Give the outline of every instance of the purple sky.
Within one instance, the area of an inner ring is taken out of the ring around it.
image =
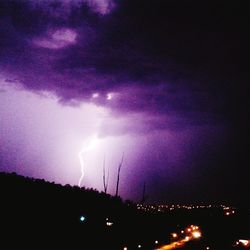
[[[247,91],[249,72],[247,60],[249,53],[249,35],[246,28],[249,17],[244,6],[237,6],[224,2],[209,1],[205,6],[194,0],[188,4],[182,1],[140,0],[107,0],[9,1],[0,2],[0,170],[44,179],[65,184],[77,185],[81,174],[78,153],[91,142],[91,138],[97,135],[96,144],[84,155],[85,173],[83,185],[103,190],[102,177],[102,167],[104,155],[110,174],[108,193],[114,193],[118,165],[124,151],[124,163],[121,174],[120,191],[121,197],[140,201],[144,181],[151,202],[180,201],[246,201],[240,196],[249,186],[246,179],[249,175],[247,153],[249,149],[248,134],[249,117]]]

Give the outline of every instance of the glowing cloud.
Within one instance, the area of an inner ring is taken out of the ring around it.
[[[77,35],[77,33],[71,29],[67,28],[62,28],[64,29],[59,29],[55,31],[49,31],[47,35],[44,37],[40,37],[33,40],[33,42],[36,46],[51,49],[58,49],[66,47],[70,45],[75,44]]]
[[[108,93],[106,97],[107,100],[111,100],[113,97],[113,93]]]
[[[110,13],[114,7],[114,5],[115,5],[113,0],[86,0],[86,1],[91,8],[96,12],[101,13],[99,14],[105,15]]]
[[[93,93],[92,96],[92,98],[98,98],[99,97],[99,93]]]

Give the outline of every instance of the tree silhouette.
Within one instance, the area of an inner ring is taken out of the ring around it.
[[[124,157],[124,153],[123,153],[121,161],[118,167],[117,181],[116,186],[116,191],[115,196],[117,197],[118,196],[119,186],[120,174],[121,168],[123,164]]]

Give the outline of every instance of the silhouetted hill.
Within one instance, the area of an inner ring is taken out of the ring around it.
[[[123,246],[129,243],[134,244],[139,240],[146,239],[154,237],[150,229],[150,225],[154,224],[154,215],[144,213],[140,212],[136,209],[136,205],[129,201],[123,202],[121,198],[98,192],[97,190],[91,189],[80,188],[76,186],[72,187],[68,185],[63,186],[59,184],[50,183],[43,180],[27,178],[13,173],[12,174],[0,173],[1,212],[0,216],[1,224],[1,229],[4,233],[4,238],[10,237],[9,244],[13,242],[12,239],[20,238],[20,242],[24,240],[25,246],[32,240],[46,245],[54,243],[65,246],[65,244],[74,245],[74,250],[78,245],[85,246],[83,249],[90,249],[86,247],[90,245],[92,250],[107,247],[104,249],[123,249]],[[156,228],[155,232],[159,231]]]
[[[160,245],[169,244],[172,240],[171,233],[176,232],[182,237],[180,233],[184,228],[192,224],[200,226],[202,238],[197,241],[188,242],[183,249],[206,249],[207,245],[219,250],[236,249],[231,245],[236,239],[250,237],[250,211],[237,209],[232,216],[226,216],[224,210],[220,208],[192,209],[176,209],[161,213],[156,210],[146,211],[142,209],[138,209],[136,205],[129,201],[124,202],[120,197],[115,197],[93,189],[80,188],[76,186],[64,185],[50,183],[43,180],[29,178],[20,176],[14,173],[10,174],[0,173],[0,249],[13,249],[17,244],[18,248],[47,249],[53,248],[74,249],[108,249],[112,250],[125,249],[138,249],[138,245],[143,249],[153,250]]]

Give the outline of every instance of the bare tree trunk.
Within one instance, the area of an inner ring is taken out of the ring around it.
[[[104,155],[103,168],[103,182],[105,195],[107,192],[108,185],[109,179],[109,172],[108,170],[107,180],[106,178],[105,163],[105,157]]]
[[[124,153],[123,153],[121,161],[118,167],[117,183],[116,186],[116,192],[115,196],[117,197],[118,195],[119,187],[120,173],[124,158]]]

